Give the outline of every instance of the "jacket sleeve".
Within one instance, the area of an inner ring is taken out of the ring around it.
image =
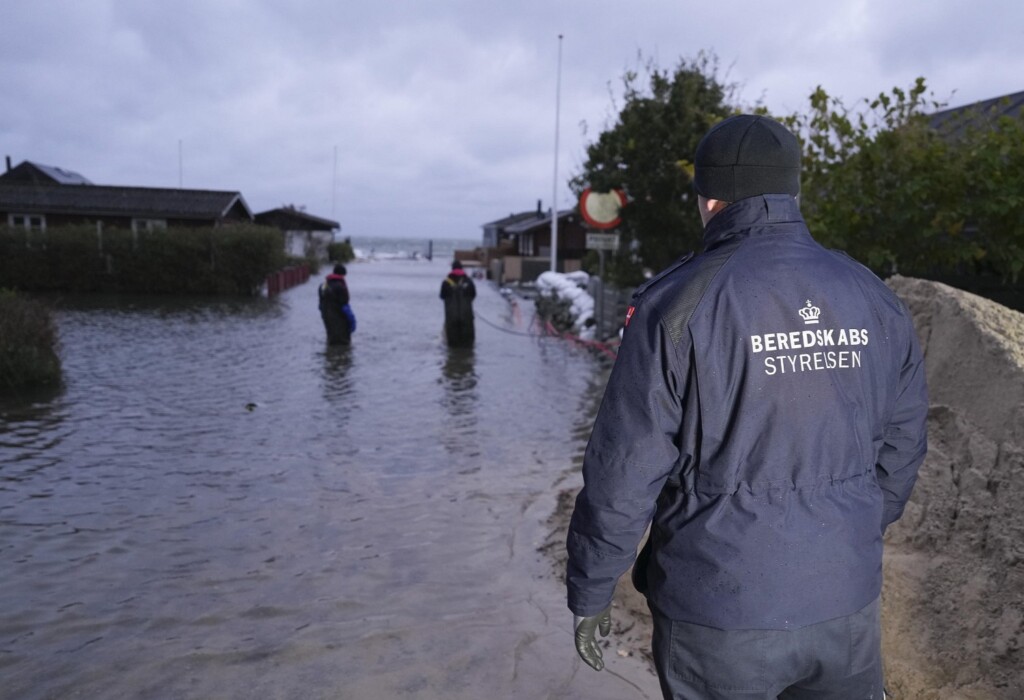
[[[638,545],[652,517],[658,495],[679,457],[678,440],[682,418],[682,402],[677,390],[686,378],[679,364],[681,356],[668,337],[663,322],[654,310],[646,310],[638,303],[624,335],[584,457],[583,468],[584,486],[577,498],[568,533],[567,587],[569,608],[577,615],[588,616],[599,613],[610,603],[617,581],[633,562]]]
[[[927,452],[927,426],[928,400],[925,365],[916,334],[910,319],[906,317],[907,334],[906,351],[900,371],[894,408],[885,429],[876,467],[876,472],[884,497],[883,519],[881,526],[883,534],[888,526],[900,518],[916,481],[919,468]]]

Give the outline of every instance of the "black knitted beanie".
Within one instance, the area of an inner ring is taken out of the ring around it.
[[[732,202],[749,197],[764,194],[799,194],[801,151],[798,139],[781,124],[767,117],[743,114],[731,117],[715,125],[702,139],[697,147],[694,162],[695,166],[694,189],[706,198]]]

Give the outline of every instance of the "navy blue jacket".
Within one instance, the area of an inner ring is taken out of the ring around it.
[[[350,297],[345,276],[332,273],[326,276],[325,282],[321,284],[318,290],[319,308],[328,338],[329,344],[349,344],[351,334],[355,331],[355,317],[349,305]]]
[[[681,261],[639,288],[583,461],[584,487],[577,499],[568,536],[568,604],[574,614],[595,615],[610,603],[616,581],[630,567],[647,526],[651,523],[650,545],[637,563],[633,579],[656,607],[669,618],[725,629],[788,629],[854,613],[880,595],[883,536],[886,526],[900,517],[926,452],[927,394],[922,356],[909,313],[896,295],[869,270],[842,253],[825,249],[811,238],[792,196],[763,195],[734,202],[707,223],[704,253]]]

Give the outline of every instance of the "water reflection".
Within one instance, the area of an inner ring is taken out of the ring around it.
[[[350,397],[353,387],[349,374],[353,362],[352,349],[351,345],[327,345],[322,352],[323,360],[322,380],[323,395],[329,405],[343,405]]]
[[[445,401],[451,415],[462,415],[473,410],[473,404],[476,400],[477,376],[475,372],[475,354],[473,348],[448,348],[446,360],[443,367],[443,375],[446,392]]]
[[[450,454],[477,454],[479,450],[477,443],[478,403],[478,379],[475,369],[475,352],[473,348],[445,347],[446,354],[440,381],[444,387],[442,402],[449,417],[444,421],[445,428],[441,441]]]
[[[57,457],[47,451],[58,449],[68,429],[63,425],[64,419],[60,399],[63,387],[20,394],[17,398],[6,398],[0,402],[0,454],[7,455],[0,462],[0,492],[7,490],[5,483],[23,481],[55,462]],[[0,505],[0,513],[7,509]]]

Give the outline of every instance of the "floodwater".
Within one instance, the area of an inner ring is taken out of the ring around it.
[[[328,349],[316,309],[316,279],[269,300],[64,299],[57,312],[66,387],[53,395],[0,404],[0,697],[20,700],[79,698],[382,698],[585,698],[589,700],[658,697],[657,682],[642,660],[606,653],[610,667],[599,674],[582,665],[575,655],[564,589],[539,551],[558,489],[577,484],[579,460],[600,391],[597,358],[562,341],[527,336],[532,305],[513,306],[488,282],[479,282],[477,342],[473,350],[449,350],[442,339],[439,287],[448,267],[442,262],[392,260],[350,264],[348,277],[358,324],[352,348]]]

